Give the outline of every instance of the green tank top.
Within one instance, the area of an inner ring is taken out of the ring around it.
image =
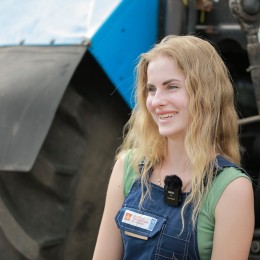
[[[215,221],[215,209],[219,199],[227,186],[234,180],[240,177],[246,177],[251,183],[250,177],[248,176],[240,170],[233,167],[227,167],[217,176],[213,182],[212,187],[208,193],[206,194],[202,203],[198,218],[197,229],[197,233],[198,247],[201,260],[210,260],[213,246],[213,240]],[[138,175],[131,165],[131,158],[130,153],[127,153],[125,160],[124,167],[124,193],[125,197],[129,193],[132,186]]]

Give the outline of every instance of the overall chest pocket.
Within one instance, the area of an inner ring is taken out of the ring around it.
[[[148,211],[142,212],[135,208],[123,207],[116,216],[115,220],[121,232],[124,244],[124,259],[154,259],[158,260],[175,259],[186,259],[185,256],[187,253],[189,233],[184,231],[181,234],[181,230],[166,223],[170,221],[165,217]]]
[[[162,227],[166,220],[163,216],[159,216],[149,212],[142,212],[135,208],[124,207],[117,214],[115,219],[118,227],[121,231],[123,234],[134,237],[144,240],[148,240],[150,238],[154,237],[162,228]]]

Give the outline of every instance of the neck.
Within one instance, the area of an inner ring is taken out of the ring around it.
[[[181,141],[175,141],[169,140],[167,144],[167,152],[165,160],[166,168],[168,168],[180,173],[180,174],[186,170],[188,170],[190,167],[190,163],[188,159],[187,154],[185,149],[183,140]]]
[[[164,181],[166,175],[176,175],[181,178],[184,187],[183,191],[188,191],[191,178],[192,170],[191,164],[187,157],[186,151],[185,151],[183,142],[176,142],[170,141],[172,142],[168,142],[167,150],[167,154],[165,160],[161,163],[160,168],[158,172],[158,181],[160,178],[161,185],[163,185]]]

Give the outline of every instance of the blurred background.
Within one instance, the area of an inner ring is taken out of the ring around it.
[[[249,259],[260,259],[260,195],[259,190],[260,164],[260,48],[259,40],[260,0],[64,0],[2,0],[0,6],[0,138],[0,260],[72,260],[91,259],[103,210],[107,186],[113,164],[116,150],[122,140],[122,129],[130,115],[133,104],[134,68],[140,53],[148,50],[155,43],[167,34],[193,34],[210,40],[220,53],[230,72],[234,85],[237,109],[240,117],[240,136],[242,147],[242,167],[246,169],[254,181],[255,193],[256,226]]]

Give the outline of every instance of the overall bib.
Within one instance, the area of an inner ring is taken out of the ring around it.
[[[194,259],[199,259],[196,237],[196,231],[193,229],[191,221],[191,204],[186,209],[184,219],[185,219],[185,223],[183,231],[182,230],[181,209],[188,193],[182,193],[182,199],[180,207],[174,207],[169,205],[164,202],[164,189],[151,183],[151,198],[147,197],[143,203],[142,208],[139,210],[139,203],[141,195],[141,186],[139,181],[136,181],[133,185],[131,191],[125,199],[123,206],[116,216],[116,222],[120,230],[122,236],[124,247],[124,260],[148,260],[152,259],[157,260],[176,259],[181,260]]]

